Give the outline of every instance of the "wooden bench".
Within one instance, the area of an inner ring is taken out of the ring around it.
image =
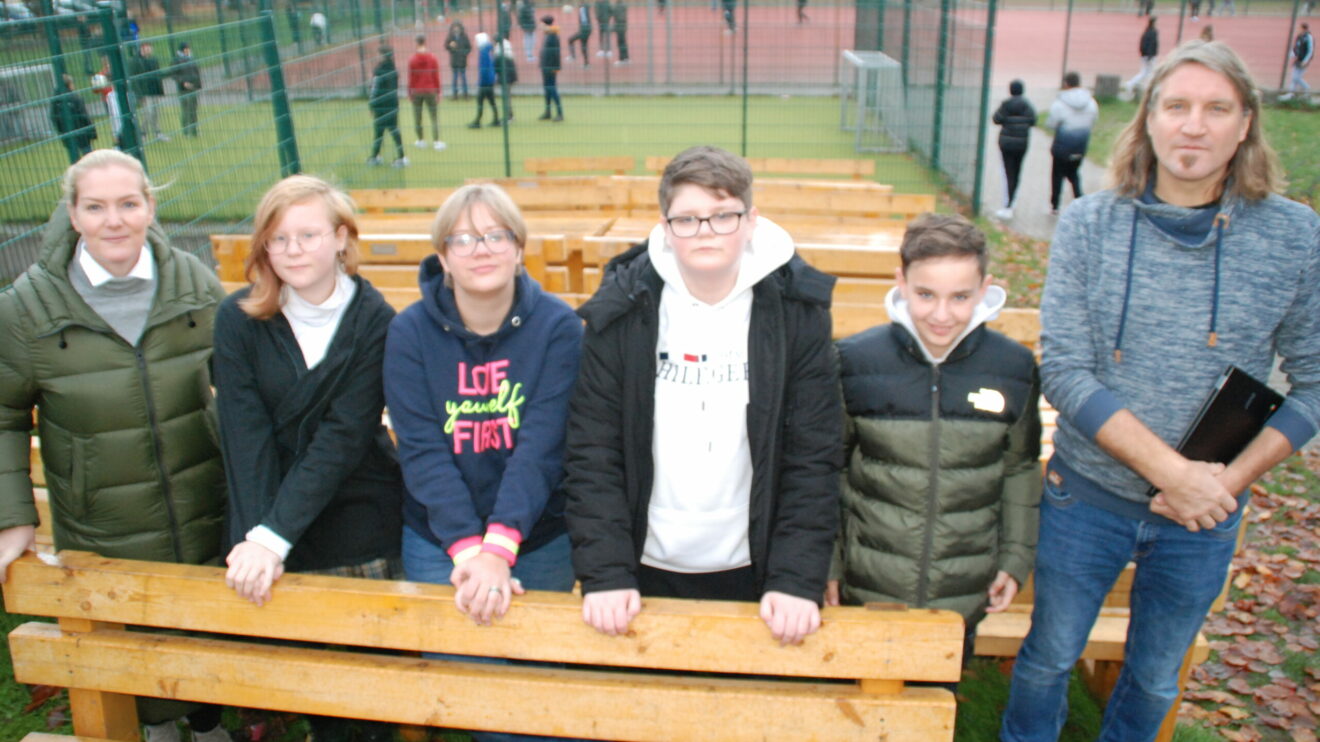
[[[953,612],[872,607],[825,608],[822,629],[799,646],[780,647],[771,639],[754,603],[647,599],[626,637],[605,637],[582,623],[580,599],[570,594],[531,592],[515,598],[507,616],[493,627],[479,627],[455,610],[450,586],[292,574],[282,576],[268,605],[256,608],[225,587],[221,568],[115,560],[79,552],[62,552],[54,565],[28,554],[11,565],[3,596],[10,613],[56,617],[60,623],[26,623],[9,634],[15,677],[21,682],[68,686],[76,733],[118,740],[138,739],[134,694],[248,707],[423,725],[618,740],[720,739],[725,740],[804,739],[925,742],[953,740],[956,701],[944,688],[910,686],[908,682],[954,682],[960,676],[962,619]],[[571,665],[495,665],[413,657],[423,650]],[[124,630],[126,625],[208,632],[206,637]],[[691,672],[732,674],[746,677],[690,676]],[[310,642],[299,646],[272,645],[269,640]],[[365,650],[351,652],[322,645],[347,645]]]
[[[97,737],[77,736],[32,732],[23,737],[21,742],[112,742],[114,741]]]
[[[783,158],[749,157],[747,160],[753,173],[759,175],[765,173],[802,175],[814,177],[847,177],[857,180],[874,177],[876,170],[875,161],[868,159],[845,159]],[[649,172],[661,174],[673,157],[649,156],[645,160],[645,169]]]
[[[555,173],[611,172],[617,175],[623,175],[634,170],[635,162],[633,156],[586,156],[584,157],[535,157],[523,159],[523,171],[540,176],[546,176]]]

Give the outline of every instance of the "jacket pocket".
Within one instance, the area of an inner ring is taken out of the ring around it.
[[[90,499],[89,474],[94,464],[92,457],[93,444],[90,436],[74,435],[72,439],[71,456],[71,465],[69,481],[69,494],[65,507],[74,518],[83,520],[90,508]]]

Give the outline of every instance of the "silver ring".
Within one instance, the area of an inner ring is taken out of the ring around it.
[[[501,592],[501,588],[497,586],[491,586],[488,591],[488,593],[497,593]]]

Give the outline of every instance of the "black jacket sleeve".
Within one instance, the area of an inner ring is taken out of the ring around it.
[[[827,308],[817,305],[797,306],[791,327],[784,427],[777,500],[767,556],[765,588],[821,603],[838,526],[839,474],[843,467],[843,407],[837,391],[839,382],[836,355],[831,344],[831,321]]]
[[[636,572],[637,557],[632,527],[633,519],[628,497],[623,420],[624,410],[623,345],[626,341],[618,327],[610,326],[603,334],[587,325],[578,377],[571,403],[567,430],[565,470],[566,522],[573,546],[572,557],[575,572],[584,593],[637,587]]]

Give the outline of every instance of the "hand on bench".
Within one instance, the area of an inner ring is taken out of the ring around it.
[[[455,606],[479,625],[490,625],[494,619],[504,617],[510,605],[512,594],[523,595],[525,591],[519,581],[512,577],[509,565],[504,559],[492,553],[482,552],[455,567],[451,573],[450,581],[456,589]]]
[[[35,526],[29,525],[22,525],[0,530],[0,583],[5,583],[9,564],[29,550],[34,550],[35,540]]]

